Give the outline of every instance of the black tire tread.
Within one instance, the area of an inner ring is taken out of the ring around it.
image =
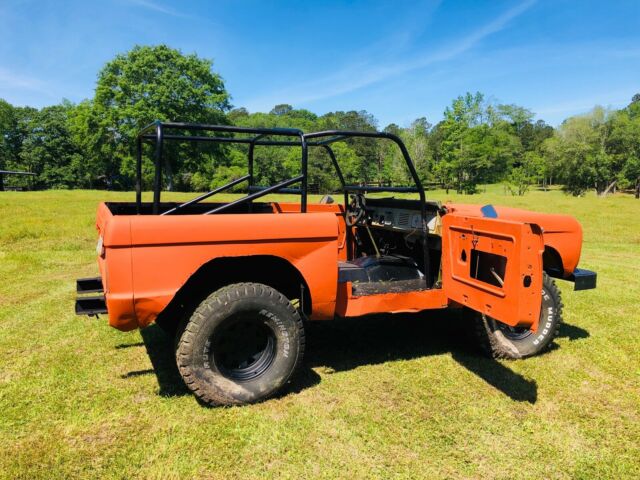
[[[550,338],[539,351],[526,355],[521,355],[506,347],[496,336],[492,334],[492,330],[485,316],[477,312],[474,312],[475,333],[480,346],[483,351],[491,357],[495,359],[520,359],[529,357],[543,352],[549,349],[558,335],[563,319],[562,314],[564,305],[563,305],[561,293],[553,279],[544,272],[543,280],[543,284],[548,293],[552,297],[557,308],[557,320],[554,331],[551,334]]]
[[[212,406],[223,405],[235,405],[243,404],[232,397],[218,392],[201,384],[196,377],[188,360],[194,339],[202,324],[215,308],[219,308],[231,302],[241,300],[243,296],[253,296],[267,298],[286,307],[292,315],[296,322],[300,333],[299,349],[294,368],[284,383],[288,383],[301,365],[305,347],[305,338],[302,320],[298,312],[286,297],[271,287],[263,284],[246,282],[228,285],[210,294],[196,309],[190,318],[180,326],[176,340],[176,360],[179,371],[186,385],[201,402]]]

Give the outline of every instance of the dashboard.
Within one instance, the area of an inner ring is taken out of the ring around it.
[[[404,205],[384,205],[379,202],[375,202],[368,201],[366,211],[372,227],[407,233],[416,230],[420,231],[421,227],[421,215],[419,205],[414,205],[418,202],[413,201],[395,200],[395,202],[409,202],[412,204]],[[435,232],[439,221],[437,212],[440,207],[438,205],[428,204],[426,215],[428,227],[430,232]],[[416,208],[401,208],[406,207],[418,207]]]

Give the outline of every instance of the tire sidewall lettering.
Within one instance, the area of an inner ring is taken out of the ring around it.
[[[262,309],[259,313],[259,315],[268,318],[275,328],[274,330],[277,330],[279,343],[278,348],[282,347],[282,354],[284,358],[289,358],[290,353],[291,349],[290,342],[290,336],[289,332],[284,323],[279,317],[272,312]]]
[[[562,306],[561,294],[554,281],[548,274],[543,273],[542,287],[539,291],[541,300],[537,331],[530,330],[511,330],[506,328],[496,320],[490,322],[483,315],[484,327],[479,333],[484,349],[490,353],[496,358],[506,358],[515,359],[526,358],[544,351],[551,343],[558,332],[562,319]],[[483,338],[483,330],[488,336]]]
[[[537,336],[533,342],[534,345],[538,345],[543,342],[551,330],[554,321],[555,313],[554,305],[553,304],[546,306],[545,305],[546,302],[553,302],[552,297],[543,288],[542,293],[542,303],[541,318],[540,320],[545,322],[541,333]]]

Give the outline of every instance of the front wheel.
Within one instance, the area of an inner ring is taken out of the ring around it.
[[[304,348],[304,334],[302,322],[299,314],[286,297],[269,286],[255,283],[240,283],[225,287],[215,292],[202,302],[190,318],[177,341],[176,356],[178,368],[186,384],[201,401],[210,405],[232,405],[252,403],[263,400],[274,394],[289,381],[302,360]]]
[[[543,279],[542,300],[538,331],[534,332],[528,328],[518,327],[511,327],[486,315],[476,314],[476,333],[482,348],[494,358],[519,359],[529,357],[548,349],[558,333],[562,320],[562,310],[563,306],[560,292],[552,278],[545,273]]]

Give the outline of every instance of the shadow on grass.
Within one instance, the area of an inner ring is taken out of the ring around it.
[[[322,379],[312,368],[325,368],[337,372],[350,370],[363,365],[378,364],[398,360],[406,360],[434,355],[450,354],[456,362],[515,401],[535,403],[537,399],[537,383],[511,370],[506,362],[501,363],[481,355],[472,334],[471,324],[456,311],[442,311],[410,315],[384,315],[324,322],[309,322],[305,325],[307,341],[304,366],[282,394],[297,393],[318,384]],[[178,371],[173,353],[173,341],[158,327],[154,325],[141,330],[143,342],[154,369],[129,372],[122,378],[129,378],[152,373],[156,375],[162,396],[173,396],[190,394]],[[573,340],[586,338],[590,335],[585,329],[563,323],[559,336]]]
[[[376,364],[397,360],[405,360],[433,355],[450,354],[455,361],[482,379],[514,400],[535,403],[537,396],[537,383],[533,380],[529,380],[499,362],[483,356],[478,350],[475,340],[470,334],[472,327],[457,311],[443,311],[411,315],[379,316],[322,323],[318,322],[308,325],[308,346],[307,363],[314,367],[325,366],[337,371],[343,371],[367,364]]]
[[[136,342],[138,343],[120,344],[115,346],[116,349],[126,349],[130,348],[143,346],[145,344],[142,342]]]
[[[571,341],[591,337],[588,331],[582,328],[566,323],[561,323],[558,338],[567,338]]]
[[[184,383],[178,370],[174,354],[174,340],[168,336],[165,332],[156,325],[152,325],[141,330],[141,335],[153,368],[151,372],[156,374],[160,390],[159,395],[167,397],[191,394]]]

